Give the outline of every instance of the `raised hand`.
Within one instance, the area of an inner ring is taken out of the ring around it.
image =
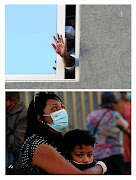
[[[74,65],[75,63],[75,58],[71,56],[70,55],[67,51],[67,40],[65,37],[65,41],[64,43],[62,35],[57,34],[57,39],[54,35],[53,37],[54,41],[55,41],[56,45],[52,43],[51,45],[52,45],[56,53],[60,55],[62,58],[63,63],[65,67],[70,67]]]
[[[53,44],[51,44],[56,52],[57,53],[63,58],[66,56],[67,52],[67,40],[65,37],[65,41],[64,43],[62,35],[57,34],[57,39],[54,35],[53,37],[54,41],[55,41],[56,45],[52,43]]]

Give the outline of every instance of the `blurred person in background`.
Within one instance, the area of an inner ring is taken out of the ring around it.
[[[123,117],[128,123],[130,128],[130,132],[129,134],[123,133],[123,138],[124,152],[125,168],[125,174],[131,174],[131,135],[130,137],[131,133],[131,92],[121,92],[121,97],[118,104],[114,106],[114,110],[115,108]]]
[[[122,175],[125,173],[124,170],[124,166],[123,145],[123,131],[127,133],[128,135],[129,131],[129,125],[127,121],[120,115],[121,114],[113,109],[114,105],[118,103],[118,101],[115,96],[113,92],[104,92],[101,97],[101,109],[94,110],[94,111],[89,114],[87,118],[86,125],[87,129],[94,135],[98,143],[95,145],[94,154],[94,159],[103,161],[106,164],[107,168],[107,174],[110,175]]]
[[[19,153],[21,145],[23,144],[26,130],[27,122],[27,109],[23,103],[19,102],[20,100],[19,93],[17,92],[7,92],[6,95],[6,167],[7,167],[15,160]]]

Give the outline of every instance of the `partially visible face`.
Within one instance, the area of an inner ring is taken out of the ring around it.
[[[8,98],[6,101],[6,108],[8,108],[11,104],[11,102]]]
[[[73,160],[79,163],[91,163],[93,160],[93,147],[90,145],[83,145],[82,143],[81,147],[79,146],[75,146],[75,147],[72,152],[71,155]]]
[[[64,108],[64,105],[59,101],[54,99],[51,99],[47,100],[46,106],[43,111],[44,111],[44,113],[45,115],[49,115],[54,112],[60,110]],[[47,123],[51,124],[53,121],[51,117],[51,116],[44,116],[43,118]]]
[[[11,99],[6,99],[6,112],[10,112],[11,110],[15,105],[16,104],[13,98],[12,97],[12,101]]]

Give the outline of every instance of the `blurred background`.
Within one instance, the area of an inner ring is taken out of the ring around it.
[[[86,118],[90,112],[91,112],[95,109],[96,109],[100,108],[101,98],[101,94],[104,92],[81,92],[77,91],[73,92],[73,91],[62,92],[58,91],[60,92],[54,92],[62,98],[66,110],[67,110],[69,117],[69,125],[66,131],[78,128],[80,129],[84,129],[85,128],[85,124]],[[30,102],[33,98],[33,96],[37,94],[38,92],[38,91],[36,92],[19,92],[20,98],[20,102],[22,102],[24,103],[26,107],[28,107]],[[120,99],[121,95],[120,92],[114,92],[115,96],[116,94],[117,99]]]

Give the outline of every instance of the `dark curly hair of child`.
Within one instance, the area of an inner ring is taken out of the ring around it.
[[[86,130],[74,129],[76,130],[67,131],[69,132],[65,133],[64,138],[64,150],[66,154],[65,153],[66,158],[71,159],[71,152],[74,148],[74,147],[78,145],[79,146],[82,148],[81,144],[82,146],[82,144],[87,145],[91,145],[93,148],[96,141],[94,136],[91,136],[93,135],[89,132],[91,131]]]

